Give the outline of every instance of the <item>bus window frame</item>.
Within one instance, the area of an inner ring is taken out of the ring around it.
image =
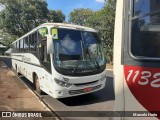
[[[15,41],[14,46],[14,52],[17,52],[17,43]]]
[[[23,44],[24,40],[22,39],[19,40],[20,44],[20,51],[18,52],[23,52],[24,48],[24,42]],[[21,45],[22,45],[22,46],[21,47]]]
[[[29,37],[29,50],[31,53],[36,51],[35,47],[36,49],[35,40],[35,36],[36,32],[34,32],[28,35]],[[34,46],[32,46],[33,43]]]
[[[17,52],[20,52],[20,41],[17,41],[16,44]]]
[[[25,47],[25,52],[27,52],[28,54],[29,50],[29,36],[27,36],[25,37],[28,42],[26,43],[28,43],[26,49]]]
[[[131,58],[135,60],[142,61],[154,61],[152,60],[157,61],[159,61],[160,59],[160,58],[151,57],[147,57],[143,56],[144,57],[140,56],[137,56],[133,55],[132,51],[131,53],[131,45],[132,47],[131,43],[132,39],[131,36],[132,30],[131,32],[132,26],[132,21],[135,19],[134,14],[134,0],[129,0],[129,1],[130,3],[129,2],[130,5],[128,11],[129,9],[129,12],[127,16],[125,14],[125,17],[129,16],[128,17],[128,26],[129,24],[128,29],[129,29],[128,32],[129,30],[128,35],[129,35],[128,38],[129,39],[128,46],[128,50],[126,51],[128,51]],[[125,5],[125,9],[127,6],[128,5]],[[125,0],[127,1],[128,1],[128,0]],[[126,21],[126,17],[125,19]]]

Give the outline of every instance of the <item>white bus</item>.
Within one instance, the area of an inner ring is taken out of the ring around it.
[[[106,61],[104,55],[101,41],[96,31],[96,30],[86,27],[75,25],[66,24],[58,23],[44,23],[31,31],[12,43],[13,44],[12,61],[12,65],[16,72],[21,74],[24,76],[34,84],[38,93],[44,92],[55,98],[62,98],[80,95],[89,93],[97,91],[105,87],[106,77]]]
[[[160,119],[160,59],[160,0],[117,0],[116,15],[115,25],[114,48],[114,77],[115,99],[115,110],[120,117],[120,119],[128,119],[126,120],[132,119],[139,120],[137,119],[152,120]]]

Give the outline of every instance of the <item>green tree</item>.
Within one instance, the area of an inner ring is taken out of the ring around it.
[[[103,20],[104,20],[103,25],[104,23],[103,27],[104,27],[103,31],[104,29],[104,33],[102,34],[105,45],[105,50],[108,57],[109,62],[112,62],[113,60],[113,48],[114,32],[114,28],[115,18],[116,4],[116,0],[106,0],[106,4],[104,8],[103,9],[105,16]]]
[[[47,7],[47,3],[43,0],[0,0],[0,3],[4,5],[5,7],[5,9],[1,12],[0,13],[0,25],[3,29],[5,31],[12,35],[14,35],[21,36],[29,31],[35,27],[42,23],[46,20],[48,11]]]
[[[115,14],[116,4],[116,0],[105,0],[105,4],[103,8],[100,10],[95,12],[89,9],[83,9],[85,8],[77,9],[76,9],[70,13],[70,15],[69,22],[85,26],[91,27],[97,30],[98,31],[104,45],[104,48],[108,62],[112,62],[113,58],[113,46],[114,28]]]
[[[92,10],[83,8],[78,8],[80,9],[75,9],[71,12],[70,13],[69,18],[69,22],[80,25],[85,25],[87,20],[91,15],[92,17],[92,15],[94,12]]]
[[[97,11],[91,16],[89,17],[91,18],[88,18],[86,23],[85,26],[88,26],[93,28],[97,30],[98,31],[101,38],[104,44],[104,48],[108,62],[112,62],[113,58],[113,47],[114,31],[115,14],[116,4],[116,0],[106,0],[105,5],[101,10]]]
[[[17,39],[17,36],[13,35],[11,35],[1,30],[0,31],[0,43],[1,43],[6,46],[7,46],[7,48],[13,47],[12,46],[12,44],[11,43]]]
[[[65,21],[65,16],[62,12],[61,10],[56,10],[58,11],[53,10],[49,10],[49,15],[48,13],[49,21],[51,22],[55,22],[59,23],[57,22],[61,23]]]

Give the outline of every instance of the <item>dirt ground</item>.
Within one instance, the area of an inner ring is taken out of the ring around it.
[[[0,113],[6,111],[39,111],[39,112],[44,111],[48,111],[47,114],[48,112],[50,117],[55,116],[45,104],[41,102],[37,96],[20,80],[17,77],[17,76],[4,65],[0,59]],[[47,119],[57,120],[57,118],[53,119],[54,118],[39,118],[42,119]],[[14,119],[18,119],[16,118],[12,118],[12,120]],[[37,118],[31,118],[32,120]],[[8,119],[10,118],[5,118],[5,120]],[[0,118],[0,120],[2,119],[3,120],[3,118]],[[17,118],[20,119],[22,118]],[[27,119],[29,119],[28,117]]]
[[[110,69],[113,70],[113,64],[107,64],[106,67],[106,69]]]

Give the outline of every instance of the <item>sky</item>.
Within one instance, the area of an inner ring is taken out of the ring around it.
[[[0,5],[0,12],[3,8],[2,5],[1,7]]]
[[[46,0],[48,4],[48,9],[57,10],[61,10],[64,15],[65,13],[66,19],[67,22],[69,18],[69,13],[75,9],[80,8],[88,8],[95,11],[100,10],[104,5],[104,0]],[[5,7],[0,4],[0,11]]]
[[[0,6],[0,11],[4,9],[4,7],[1,3]]]
[[[64,15],[65,13],[66,19],[67,22],[69,18],[69,13],[75,9],[80,8],[89,8],[95,11],[100,10],[104,5],[104,0],[46,0],[48,4],[48,9],[57,10],[61,10]]]

